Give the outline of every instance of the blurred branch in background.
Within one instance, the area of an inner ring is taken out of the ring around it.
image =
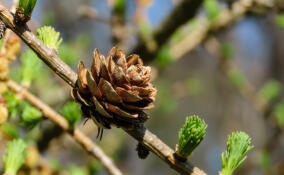
[[[262,1],[252,0],[240,0],[233,3],[231,8],[225,8],[221,10],[214,16],[211,19],[202,15],[196,18],[196,23],[194,23],[194,27],[190,33],[189,33],[180,41],[171,45],[170,48],[170,52],[174,60],[181,59],[184,55],[192,50],[200,44],[213,32],[215,32],[228,26],[233,22],[237,20],[244,15],[249,11],[258,6],[268,8],[273,8],[275,1],[273,0]]]
[[[29,31],[27,26],[20,26],[15,24],[13,15],[4,6],[0,6],[0,19],[5,23],[7,27],[13,30],[30,48],[34,50],[43,61],[57,74],[71,86],[74,88],[77,80],[77,74],[59,58],[55,51],[51,49],[46,46],[33,34]],[[181,173],[201,175],[205,174],[203,171],[189,163],[180,161],[174,158],[174,151],[163,142],[156,136],[149,131],[143,126],[139,128],[130,130],[123,129],[128,133],[156,155],[167,163],[174,169]],[[50,118],[60,124],[64,130],[68,130],[68,123],[62,118],[57,118],[57,116],[51,108],[47,108],[47,111],[43,112],[52,112],[48,114]],[[48,107],[44,105],[38,99],[33,96],[25,91],[27,95],[35,101],[33,102],[29,101],[34,105],[42,105],[44,106],[37,106],[45,108]],[[14,87],[18,91],[22,91],[22,89],[11,82],[8,83],[10,88]],[[80,139],[80,137],[84,137],[81,139],[87,139],[79,132],[74,132],[75,138]],[[86,144],[92,144],[92,142],[88,143]]]
[[[137,46],[130,52],[140,55],[141,58],[143,58],[143,61],[148,62],[154,59],[156,56],[161,47],[169,40],[170,36],[174,33],[177,28],[184,24],[189,20],[193,18],[196,14],[203,1],[201,0],[181,0],[174,8],[168,16],[151,35],[153,35],[151,37],[155,42],[155,46],[157,47],[148,48],[147,45],[147,40],[139,40]]]
[[[267,154],[272,152],[279,144],[283,131],[284,124],[280,121],[282,120],[278,120],[277,113],[275,113],[275,108],[281,104],[273,104],[276,106],[271,106],[271,102],[280,95],[280,89],[283,89],[275,81],[267,83],[260,91],[257,91],[244,75],[243,76],[237,66],[232,59],[232,50],[229,51],[224,44],[222,45],[215,37],[211,37],[206,40],[205,47],[210,54],[214,57],[218,59],[220,69],[244,99],[246,99],[261,116],[263,116],[266,121],[267,125],[271,128],[272,135],[269,137],[264,146],[262,152],[258,153],[261,154],[265,153]],[[254,159],[250,159],[243,171],[247,173],[255,167],[256,167],[258,162]],[[282,116],[282,112],[280,115]]]
[[[43,115],[49,119],[55,124],[62,128],[65,132],[67,132],[72,135],[72,136],[86,151],[92,155],[101,162],[108,172],[113,175],[122,175],[122,172],[115,166],[110,158],[106,155],[104,153],[94,142],[83,133],[79,130],[75,128],[73,129],[69,126],[68,121],[62,116],[55,111],[50,107],[44,103],[35,96],[31,94],[25,89],[19,85],[12,81],[8,81],[8,88],[17,93],[21,94],[23,98],[29,102],[34,106],[42,111]]]
[[[97,10],[96,9],[86,5],[81,5],[83,6],[79,6],[77,10],[77,14],[82,18],[86,18],[93,19],[99,22],[106,23],[104,24],[109,24],[111,23],[109,19],[104,19],[106,18],[99,17],[99,14]]]

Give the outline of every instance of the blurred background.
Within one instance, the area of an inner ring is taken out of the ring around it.
[[[284,174],[284,141],[282,132],[284,121],[283,89],[284,75],[284,18],[280,12],[258,9],[250,11],[247,14],[222,30],[212,31],[204,42],[177,58],[171,48],[175,46],[191,32],[198,29],[199,16],[213,15],[228,7],[228,2],[224,1],[206,0],[211,2],[202,4],[195,18],[190,19],[177,30],[159,50],[155,57],[147,57],[145,62],[153,67],[153,84],[159,89],[154,109],[147,112],[151,117],[144,125],[174,149],[178,140],[178,131],[182,127],[187,116],[196,115],[205,120],[208,125],[206,136],[189,160],[209,174],[217,174],[222,165],[220,154],[226,149],[227,136],[235,131],[245,131],[252,139],[252,144],[256,147],[249,153],[244,165],[235,173],[252,175],[265,174]],[[168,16],[181,0],[125,0],[125,4],[121,7],[122,11],[117,10],[114,1],[100,0],[38,0],[29,25],[32,31],[44,25],[52,25],[61,35],[63,42],[59,50],[59,56],[75,70],[80,59],[87,65],[91,65],[92,53],[96,47],[104,56],[115,45],[130,54],[134,51],[138,43],[145,39],[150,46],[152,40],[150,36]],[[21,135],[27,134],[38,148],[42,155],[54,170],[63,169],[74,175],[79,173],[104,175],[108,173],[68,135],[64,133],[50,122],[46,120],[30,130],[22,126],[18,128]],[[137,142],[120,129],[105,130],[103,140],[96,139],[97,129],[94,123],[89,121],[84,125],[84,118],[77,126],[88,135],[108,154],[125,173],[138,175],[147,174],[151,175],[178,174],[154,155],[150,154],[146,160],[139,159],[135,150]],[[70,88],[44,65],[39,60],[40,70],[29,89],[59,112],[65,104],[71,101]],[[15,80],[21,81],[20,73],[21,61],[19,58],[11,67],[10,76]],[[267,102],[265,110],[257,108],[259,101],[250,97],[255,92],[259,98]],[[22,43],[22,53],[27,48]],[[192,41],[198,40],[192,36]],[[121,21],[121,12],[123,16]]]

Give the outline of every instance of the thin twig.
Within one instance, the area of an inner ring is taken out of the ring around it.
[[[62,61],[54,51],[46,46],[33,34],[29,31],[27,26],[19,26],[15,25],[13,15],[5,7],[0,5],[0,18],[6,25],[9,28],[17,34],[30,48],[34,50],[41,59],[64,80],[71,86],[74,87],[77,79],[77,74],[67,65]],[[151,151],[161,159],[168,163],[172,168],[183,174],[202,175],[206,175],[203,171],[189,163],[182,162],[175,159],[173,155],[174,151],[164,143],[160,139],[145,128],[141,127],[140,129],[128,130],[124,129],[128,133],[133,137],[140,142]],[[62,124],[62,128],[68,129],[67,123],[62,121],[58,121],[57,115],[55,113],[49,113],[52,120],[56,121]],[[74,136],[79,139],[84,136],[80,136],[80,133],[74,131]],[[37,103],[42,104],[38,99],[32,104],[37,105]],[[50,110],[46,111],[50,112]]]
[[[40,58],[57,74],[65,81],[71,86],[74,87],[77,77],[76,73],[66,64],[59,58],[55,51],[56,50],[51,49],[44,45],[42,41],[37,38],[33,33],[31,33],[27,26],[17,26],[14,22],[14,17],[12,13],[10,13],[8,9],[4,6],[0,4],[0,19],[5,23],[6,27],[7,27],[16,33],[28,46],[38,54],[39,58]]]
[[[101,162],[108,172],[113,175],[121,175],[123,174],[116,166],[110,158],[106,155],[105,154],[101,148],[97,145],[88,137],[78,129],[72,129],[70,128],[67,120],[61,115],[55,111],[50,107],[35,96],[19,85],[17,83],[10,80],[8,83],[8,88],[13,91],[17,93],[20,93],[23,98],[29,102],[35,107],[39,109],[43,114],[43,115],[61,128],[65,131],[72,135],[72,136],[86,151],[92,155]]]
[[[141,56],[142,59],[143,57],[143,61],[148,62],[154,59],[161,47],[167,42],[170,37],[175,31],[177,28],[184,24],[189,20],[194,17],[197,12],[203,1],[204,0],[181,0],[172,11],[153,33],[151,39],[152,37],[155,42],[156,48],[147,49],[147,44],[145,40],[140,40],[137,45],[133,50],[132,52],[137,54]]]
[[[207,39],[209,35],[213,32],[215,32],[228,26],[241,17],[257,5],[269,8],[272,8],[269,5],[274,3],[274,0],[265,0],[261,1],[253,0],[240,0],[233,3],[231,8],[225,8],[219,12],[218,16],[214,19],[211,21],[206,17],[202,15],[197,19],[197,23],[195,27],[194,25],[194,30],[184,37],[180,42],[176,43],[170,48],[170,52],[171,52],[174,59],[177,60],[181,58],[187,53],[194,49],[206,39]]]
[[[256,111],[262,116],[263,116],[265,120],[274,119],[276,118],[271,110],[271,106],[269,105],[269,101],[268,101],[262,97],[259,93],[253,86],[245,77],[242,84],[240,87],[236,88],[237,92],[246,100],[251,103],[251,104]],[[205,44],[205,46],[207,50],[212,56],[217,58],[219,62],[219,65],[220,69],[226,77],[230,80],[230,71],[238,69],[236,64],[230,59],[229,60],[222,57],[221,50],[221,45],[219,41],[215,38],[214,37],[210,37]],[[267,139],[266,143],[262,149],[262,151],[268,152],[272,152],[272,150],[276,148],[277,145],[279,145],[280,139],[282,135],[283,131],[283,127],[282,129],[277,122],[270,123],[268,120],[267,124],[270,125],[273,134]],[[248,173],[249,171],[257,166],[257,164],[254,159],[249,158],[249,162],[248,162],[246,167],[242,170],[240,171]]]

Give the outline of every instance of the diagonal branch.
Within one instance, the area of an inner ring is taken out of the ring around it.
[[[228,26],[240,18],[248,12],[255,7],[255,5],[267,8],[271,8],[274,4],[276,0],[265,0],[261,1],[253,0],[240,0],[233,3],[231,8],[225,8],[219,12],[218,16],[212,21],[203,15],[198,17],[198,22],[194,28],[194,30],[187,35],[180,41],[171,46],[170,51],[172,53],[174,61],[183,57],[187,53],[191,51],[199,45],[210,36],[213,32],[216,32]]]
[[[151,37],[155,42],[156,47],[154,48],[148,48],[147,45],[147,41],[143,40],[140,40],[136,47],[135,49],[134,47],[133,53],[137,53],[139,55],[143,58],[143,61],[148,62],[155,58],[155,57],[162,46],[167,42],[170,37],[175,31],[178,28],[189,20],[193,18],[197,12],[203,1],[204,0],[181,0],[181,1],[172,11],[168,16],[159,26],[154,32]]]
[[[19,26],[14,23],[14,17],[5,6],[0,5],[0,18],[6,25],[9,28],[19,36],[30,48],[36,52],[39,57],[43,61],[57,74],[71,86],[74,87],[77,79],[77,74],[67,65],[62,61],[54,51],[46,46],[33,34],[29,30],[27,26]],[[133,137],[141,143],[148,149],[161,159],[170,165],[174,169],[182,174],[201,175],[206,175],[203,171],[189,163],[179,161],[174,158],[174,150],[173,150],[163,142],[155,135],[143,127],[139,129],[128,130],[124,129],[127,133]],[[79,132],[73,132],[77,139],[84,138],[84,136]],[[51,118],[56,121],[58,120],[56,113],[49,113]],[[38,103],[42,105],[42,102],[35,98],[33,99],[37,101],[30,102],[35,105]],[[68,129],[68,125],[66,125],[66,120],[65,122],[61,121],[63,125],[61,126],[66,129],[64,130]],[[35,97],[30,94],[26,92],[31,97]],[[85,144],[89,144],[92,142],[88,142]],[[9,84],[12,85],[11,81]]]
[[[79,143],[86,151],[92,155],[101,162],[108,172],[112,175],[121,175],[123,174],[116,166],[110,158],[106,155],[105,154],[101,148],[97,145],[89,138],[83,133],[78,129],[71,129],[66,119],[61,115],[55,111],[50,107],[35,96],[19,85],[17,83],[10,80],[8,83],[8,88],[13,91],[17,93],[21,94],[22,97],[29,102],[35,107],[42,111],[43,115],[53,122],[53,123],[57,125],[63,130],[71,135],[77,143]]]

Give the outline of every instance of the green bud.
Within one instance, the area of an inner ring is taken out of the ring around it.
[[[263,87],[260,91],[261,96],[266,100],[269,102],[270,101],[277,97],[280,93],[281,89],[281,85],[278,81],[274,80],[272,80],[265,83],[265,85]]]
[[[14,139],[14,140],[7,143],[6,150],[6,154],[3,158],[5,170],[5,173],[3,174],[15,175],[19,169],[23,164],[25,162],[26,154],[26,145],[24,141],[20,139]]]
[[[37,0],[19,0],[19,7],[24,14],[24,15],[31,16],[31,15],[36,4]]]
[[[227,144],[227,149],[226,151],[222,153],[221,157],[222,161],[222,168],[221,175],[232,175],[235,170],[245,161],[247,152],[253,148],[254,147],[250,145],[251,143],[251,139],[246,133],[242,132],[233,132],[231,136],[229,136]]]
[[[283,14],[279,15],[281,14],[277,15],[275,18],[275,21],[278,26],[278,27],[283,28],[284,28],[284,15]]]
[[[6,135],[11,139],[18,138],[19,136],[19,132],[17,126],[14,124],[6,122],[7,123],[5,123],[0,127],[2,132]]]
[[[67,120],[68,121],[71,128],[75,128],[74,127],[81,119],[82,114],[81,113],[80,105],[76,104],[78,103],[73,102],[70,102],[66,103],[61,111],[61,113]]]
[[[244,84],[245,82],[245,78],[243,74],[239,71],[236,69],[232,69],[231,71],[230,69],[229,75],[229,79],[233,85],[237,88],[241,88]]]
[[[21,125],[22,124],[27,127],[29,128],[33,128],[35,125],[39,123],[42,117],[42,115],[41,111],[40,111],[36,108],[35,108],[29,104],[27,103],[22,103],[23,107],[22,105],[21,121]]]
[[[209,19],[209,20],[213,20],[218,16],[220,12],[220,8],[219,4],[217,0],[205,0],[203,4],[203,6],[206,12]]]
[[[205,136],[206,132],[207,124],[197,116],[194,115],[194,116],[187,117],[184,125],[183,128],[180,129],[179,134],[179,139],[177,147],[177,154],[182,157],[186,158],[191,155],[191,154],[196,147],[198,146]]]
[[[48,47],[53,49],[57,51],[62,41],[62,38],[60,38],[60,33],[55,31],[55,29],[53,27],[49,26],[43,26],[37,30],[37,35],[39,39],[43,41],[44,44],[48,46]]]

